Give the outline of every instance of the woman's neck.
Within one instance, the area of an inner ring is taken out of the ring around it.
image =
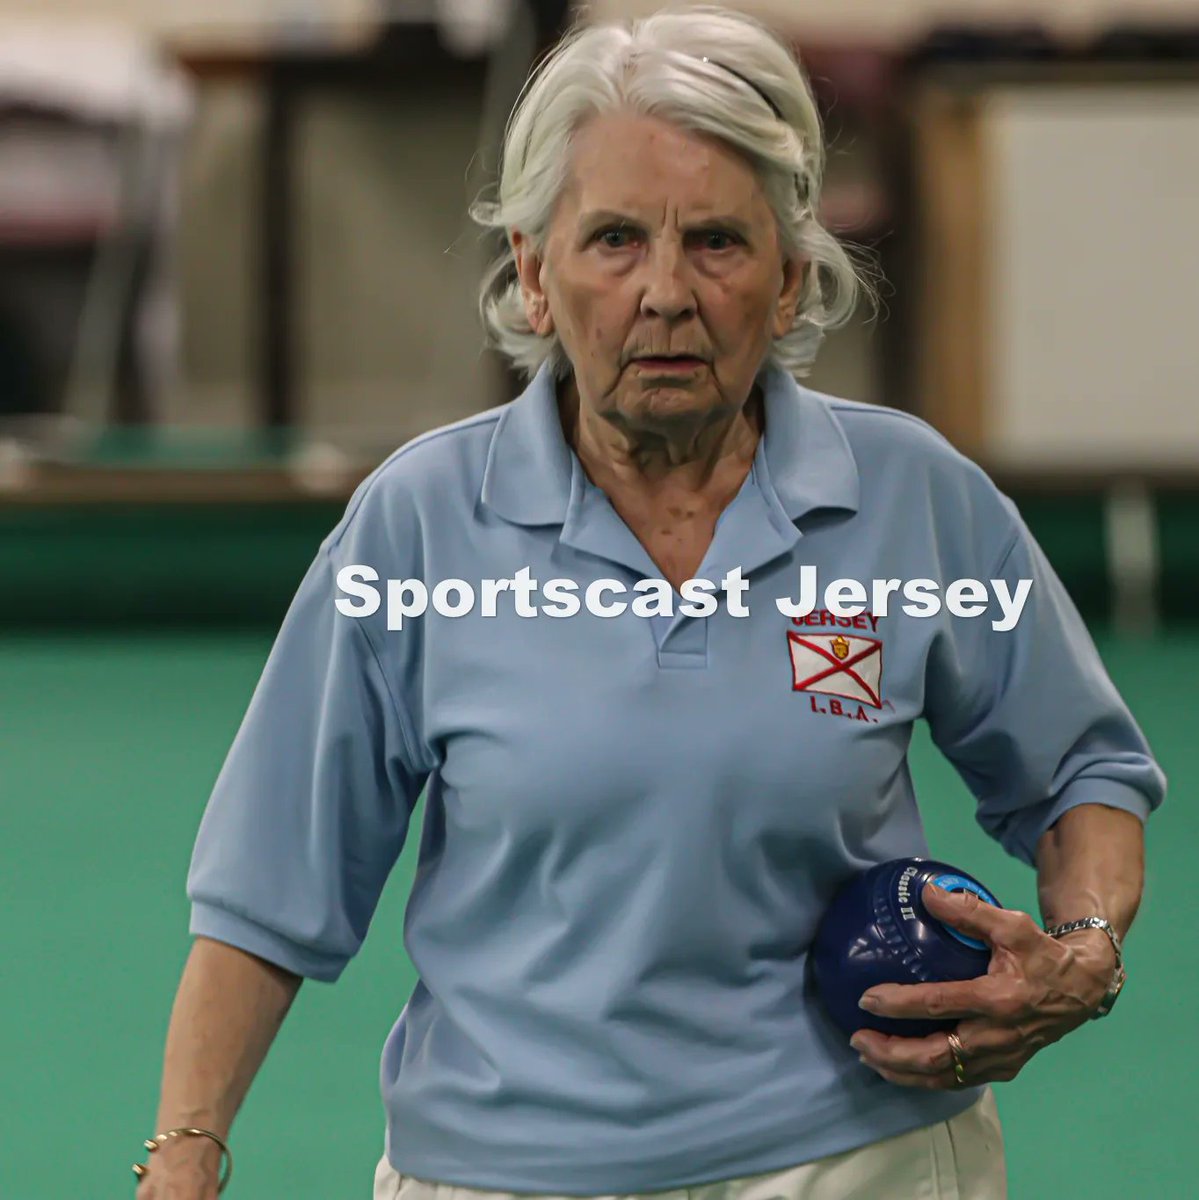
[[[764,425],[764,404],[756,387],[745,404],[737,411],[692,419],[643,424],[625,419],[621,414],[599,412],[581,400],[572,374],[559,386],[559,409],[566,438],[592,482],[608,492],[614,488],[645,494],[666,493],[702,495],[722,507],[737,493],[750,469]]]

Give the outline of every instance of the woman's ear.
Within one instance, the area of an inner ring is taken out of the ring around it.
[[[511,232],[511,243],[515,258],[517,274],[526,316],[532,331],[539,336],[546,337],[553,333],[553,320],[542,282],[543,260],[534,250],[528,238],[517,229]]]
[[[810,264],[805,259],[787,258],[783,264],[783,279],[773,323],[772,333],[775,338],[781,337],[790,331],[793,326],[799,307],[802,290]]]

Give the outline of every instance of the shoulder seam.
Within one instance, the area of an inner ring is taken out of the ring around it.
[[[491,421],[496,423],[508,405],[502,405],[465,418],[458,422],[427,431],[398,447],[373,469],[357,490],[354,498],[339,521],[340,531],[337,536],[326,540],[326,545],[331,547],[339,544],[349,523],[386,469],[410,451],[446,436],[450,436]]]
[[[384,688],[391,701],[403,742],[412,764],[414,774],[424,770],[422,757],[416,751],[415,732],[410,729],[405,709],[401,705],[388,676],[383,667],[378,650],[360,620],[351,617],[347,619],[356,627],[368,650],[383,683]],[[335,582],[335,564],[327,546],[322,546],[321,550],[327,567]]]
[[[991,576],[998,576],[1021,539],[1021,526],[1019,513],[1011,500],[1001,490],[984,467],[953,444],[948,437],[929,422],[915,414],[881,405],[872,405],[849,401],[839,397],[830,396],[825,398],[829,407],[839,417],[844,414],[892,418],[917,426],[929,434],[956,464],[983,480],[1009,510],[1008,515],[1013,521],[1012,531],[1003,544]]]
[[[998,557],[996,565],[990,572],[990,577],[994,578],[999,576],[1017,545],[1020,539],[1020,530],[1018,525],[1013,531],[1003,550]]]

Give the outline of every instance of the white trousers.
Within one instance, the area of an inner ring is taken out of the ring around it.
[[[903,1200],[1006,1200],[1007,1192],[1003,1138],[993,1091],[988,1087],[975,1105],[952,1119],[784,1170],[681,1189],[643,1194],[656,1200]],[[376,1168],[373,1200],[516,1200],[520,1194],[482,1191],[402,1176],[383,1157]],[[605,1197],[601,1200],[638,1200],[633,1197]]]

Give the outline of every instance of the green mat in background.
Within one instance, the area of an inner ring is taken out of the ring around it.
[[[165,1028],[188,945],[184,882],[193,839],[210,788],[264,661],[271,633],[11,636],[0,641],[0,739],[3,743],[3,1023],[4,1098],[0,1102],[0,1195],[6,1200],[97,1200],[134,1195],[131,1168],[154,1121]],[[1172,796],[1150,825],[1147,895],[1128,946],[1130,982],[1115,1012],[1040,1053],[1015,1082],[996,1086],[1007,1139],[1013,1200],[1185,1200],[1199,1193],[1199,1146],[1193,1132],[1196,1041],[1190,1004],[1199,981],[1192,935],[1194,850],[1199,843],[1199,745],[1192,726],[1194,678],[1199,671],[1199,638],[1189,633],[1142,643],[1101,642],[1107,661],[1171,777]],[[402,945],[403,910],[415,863],[423,804],[362,951],[336,986],[306,982],[233,1130],[236,1171],[231,1200],[368,1200],[384,1134],[376,1080],[383,1041],[415,982]],[[1036,912],[1033,874],[1001,852],[976,826],[966,790],[921,732],[913,751],[913,766],[933,852],[976,872],[1011,906]]]

